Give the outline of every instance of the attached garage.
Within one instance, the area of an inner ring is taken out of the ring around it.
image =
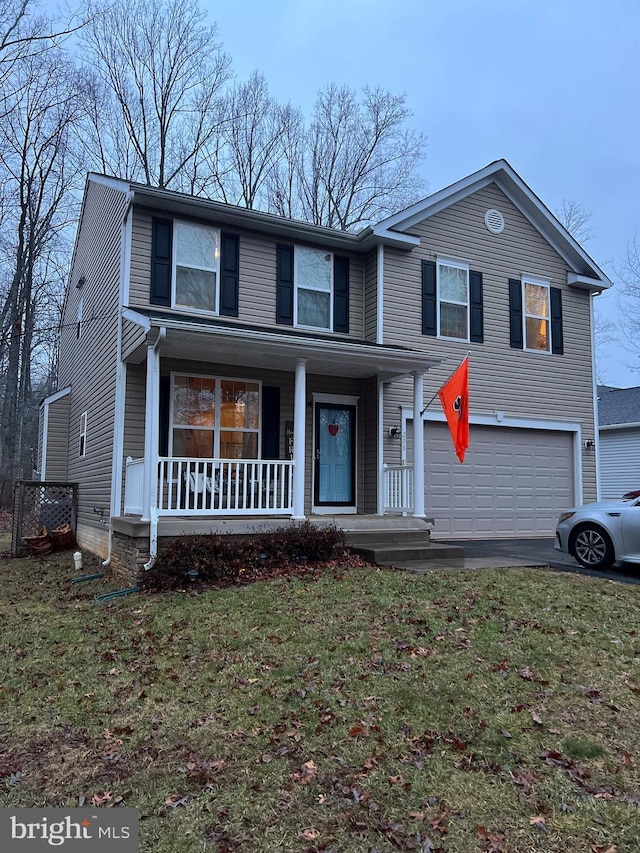
[[[453,537],[466,538],[553,535],[559,512],[575,503],[574,432],[481,425],[470,425],[470,444],[463,465],[457,460],[446,423],[426,422],[425,427],[425,472],[426,514],[435,520],[434,538]]]

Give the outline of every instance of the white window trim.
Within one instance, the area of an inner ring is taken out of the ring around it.
[[[257,460],[262,460],[262,381],[254,378],[223,376],[215,374],[203,374],[179,371],[170,372],[170,392],[168,453],[169,457],[173,457],[173,434],[174,428],[199,430],[213,433],[213,454],[212,458],[216,459],[220,458],[220,431],[228,431],[246,433],[257,433],[258,437],[257,446]],[[244,382],[258,385],[259,400],[258,421],[258,428],[245,428],[223,427],[215,421],[212,426],[184,425],[174,425],[174,384],[176,376],[213,380],[215,381],[214,404],[214,411],[219,414],[221,401],[221,381]]]
[[[87,410],[81,413],[80,420],[79,450],[79,458],[85,458],[87,454],[87,433],[88,413]]]
[[[333,331],[333,326],[334,283],[334,253],[307,246],[294,246],[294,327],[314,331]],[[305,287],[298,284],[298,253],[300,249],[311,251],[315,251],[321,254],[328,255],[330,259],[330,287],[329,291],[318,291],[314,288]],[[298,296],[299,290],[312,290],[317,292],[328,293],[329,297],[329,325],[326,327],[305,325],[298,322]]]
[[[549,280],[538,276],[526,274],[521,274],[521,281],[522,302],[523,346],[524,351],[547,355],[552,354],[552,340],[550,290],[551,286]],[[547,301],[548,313],[546,317],[540,315],[527,313],[526,308],[526,285],[528,284],[545,287],[547,291]],[[544,350],[537,348],[527,346],[527,331],[526,324],[527,318],[546,320],[548,324],[548,348]]]
[[[437,305],[437,337],[446,340],[468,342],[470,339],[470,316],[471,312],[470,297],[470,268],[468,263],[463,261],[446,257],[436,257],[436,283]],[[466,271],[467,285],[467,298],[466,302],[461,302],[441,299],[440,268],[441,265],[463,270]],[[462,305],[467,308],[466,338],[453,337],[441,334],[440,326],[441,306],[444,301],[445,304]]]
[[[172,229],[172,256],[171,307],[177,311],[205,316],[218,316],[220,303],[220,268],[221,246],[221,229],[202,223],[185,220],[174,219]],[[215,310],[210,310],[188,306],[178,303],[176,297],[176,286],[177,280],[176,271],[177,265],[178,224],[182,224],[214,232],[216,236],[216,248],[213,267],[206,267],[195,264],[189,266],[190,269],[201,270],[208,272],[214,272],[216,277]]]

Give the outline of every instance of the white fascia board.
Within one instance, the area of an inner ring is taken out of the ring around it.
[[[567,272],[567,284],[570,286],[591,291],[597,293],[612,286],[612,281],[606,277],[606,281],[596,278],[585,276],[572,272]]]
[[[599,424],[599,432],[607,431],[636,429],[640,429],[640,422],[628,422],[630,423],[610,424]]]
[[[150,318],[150,327],[183,332],[200,333],[234,339],[241,345],[244,340],[248,343],[260,342],[263,347],[274,344],[297,351],[304,350],[304,357],[315,355],[333,355],[356,359],[368,359],[378,361],[408,373],[418,370],[427,370],[438,365],[442,362],[441,358],[416,351],[406,351],[369,344],[363,344],[342,340],[331,341],[301,338],[275,333],[270,330],[242,329],[235,327],[209,326],[205,324],[181,322],[178,318]],[[136,313],[125,309],[123,316]],[[141,321],[147,318],[136,315]]]
[[[504,415],[500,420],[496,413],[487,413],[473,414],[469,413],[469,423],[473,425],[484,425],[498,427],[505,427],[542,430],[547,431],[557,431],[577,433],[581,432],[582,426],[580,422],[560,421]],[[443,411],[434,410],[423,412],[423,420],[434,422],[447,422]],[[409,406],[403,405],[401,410],[408,416],[412,416],[413,408]]]
[[[50,395],[43,399],[41,405],[49,405],[66,396],[70,393],[71,387],[69,386],[54,393]]]
[[[150,331],[151,325],[149,318],[139,313],[132,309],[125,307],[122,313],[123,318],[125,318],[142,327],[147,334]]]
[[[123,193],[129,193],[130,184],[127,180],[89,171],[86,181],[102,185]]]

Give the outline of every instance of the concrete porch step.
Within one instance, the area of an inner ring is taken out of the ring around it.
[[[402,566],[407,563],[426,562],[432,560],[463,559],[463,548],[453,545],[430,542],[428,529],[390,529],[383,530],[345,530],[347,546],[355,553],[367,560],[378,564]]]

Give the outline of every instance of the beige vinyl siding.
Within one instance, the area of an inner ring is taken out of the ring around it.
[[[411,230],[421,238],[421,245],[409,254],[385,248],[385,344],[399,344],[429,352],[443,359],[443,363],[430,371],[425,380],[425,403],[429,400],[466,355],[470,353],[470,413],[494,414],[498,410],[511,417],[543,419],[581,423],[583,439],[594,438],[592,367],[589,293],[566,285],[568,265],[496,186],[492,184],[428,219]],[[484,343],[454,342],[421,335],[421,263],[423,259],[435,260],[438,254],[468,262],[470,269],[483,272],[484,316]],[[564,356],[530,352],[510,348],[508,281],[524,274],[540,276],[562,290]],[[397,414],[399,405],[412,405],[411,381],[392,383],[385,397],[385,419]],[[596,498],[595,454],[583,454],[583,496],[586,501]],[[497,208],[505,218],[505,231],[497,236],[489,232],[484,223],[484,214],[488,208]],[[436,399],[430,406],[440,406]]]
[[[144,345],[146,341],[146,331],[139,325],[126,318],[122,318],[122,358],[124,362],[140,347]]]
[[[372,250],[365,257],[364,294],[364,339],[373,343],[377,342],[377,272],[378,268],[377,257],[377,250]]]
[[[378,442],[378,383],[376,377],[371,377],[363,381],[363,395],[360,408],[362,418],[364,459],[362,460],[363,468],[363,492],[362,501],[363,511],[368,514],[377,514]]]
[[[47,481],[63,481],[67,479],[67,455],[68,451],[70,395],[69,394],[48,404],[48,419],[47,440],[45,473]]]
[[[276,322],[276,247],[280,241],[250,230],[220,229],[239,236],[239,266],[240,270],[238,318],[232,318],[240,323],[278,329],[284,328]],[[151,232],[152,210],[134,208],[132,241],[129,308],[149,307],[150,301],[151,254]],[[362,340],[364,323],[363,279],[364,275],[363,257],[355,253],[348,253],[350,268],[350,333],[339,336]],[[184,316],[185,312],[167,308],[160,309]]]
[[[118,315],[122,226],[127,205],[127,194],[90,180],[87,187],[64,313],[60,350],[59,384],[71,386],[69,418],[69,436],[67,478],[79,483],[79,528],[103,527],[94,508],[102,510],[105,524],[109,517],[114,424]],[[81,414],[87,411],[86,455],[81,458],[79,452]],[[77,303],[81,295],[83,300],[83,319],[81,337],[77,339],[75,326]],[[81,291],[75,286],[82,276],[86,281]]]

